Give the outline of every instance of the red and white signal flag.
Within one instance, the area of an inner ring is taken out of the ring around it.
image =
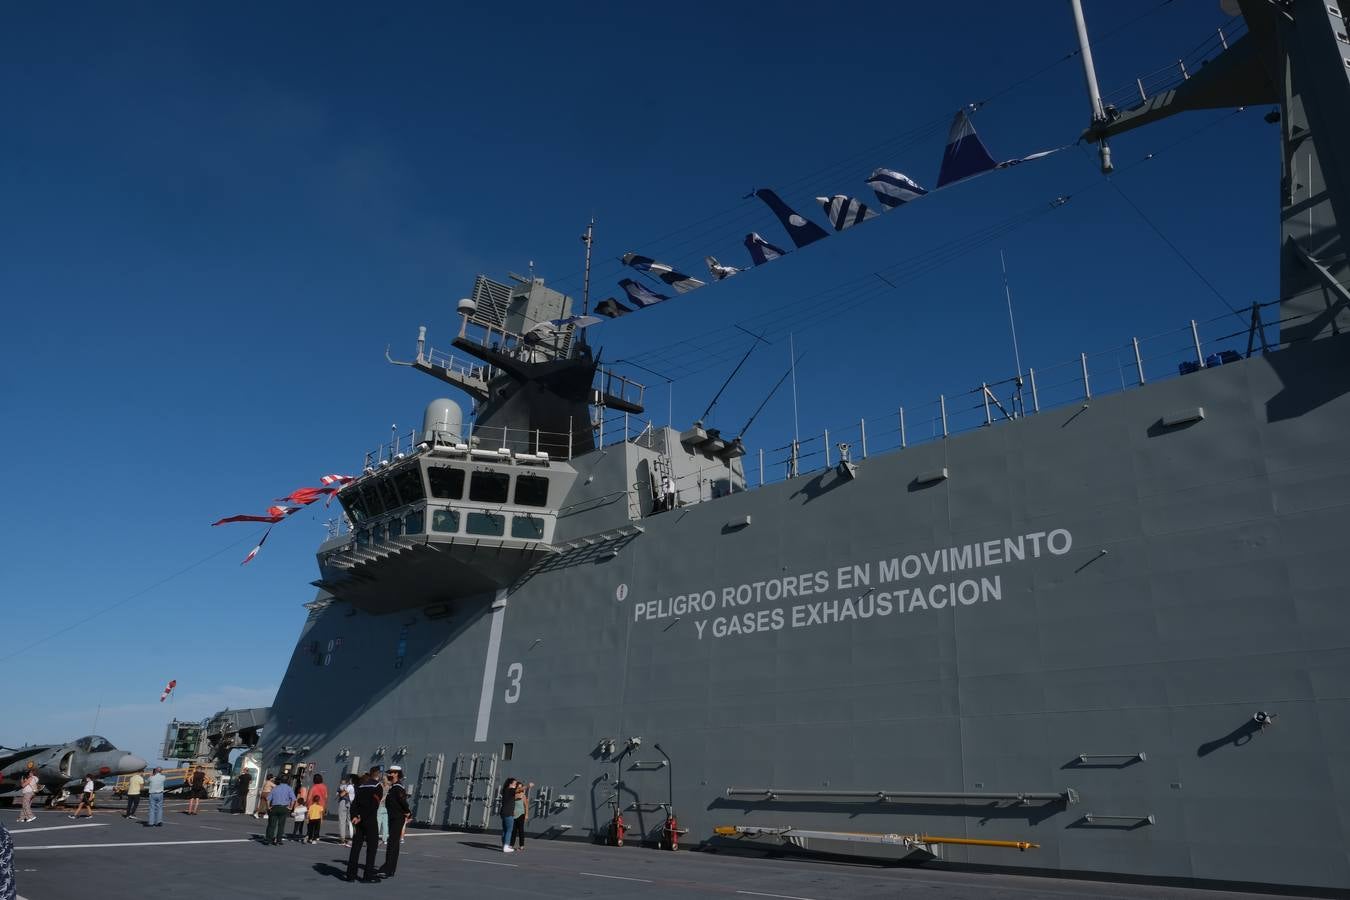
[[[297,503],[303,505],[314,504],[321,496],[335,494],[338,488],[330,487],[303,487],[295,489],[288,497],[276,498],[274,502],[281,503]]]
[[[176,679],[174,680],[170,680],[163,691],[160,698],[161,703],[165,701],[172,693],[176,686]]]
[[[262,548],[271,531],[271,527],[269,527],[262,537],[258,544],[252,549],[242,561],[240,565],[247,565],[255,558]]]

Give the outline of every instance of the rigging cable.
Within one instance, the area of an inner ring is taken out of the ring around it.
[[[143,588],[98,609],[64,627],[23,645],[20,649],[0,658],[0,663],[13,659],[25,653],[32,648],[47,642],[78,628],[99,617],[131,601],[139,598],[237,547],[250,540],[256,543],[258,536],[263,532],[259,531],[252,537],[241,538],[174,572]]]
[[[950,113],[944,112],[941,116],[924,122],[867,148],[836,160],[817,170],[779,185],[783,192],[791,193],[802,183],[851,166],[861,159],[880,157],[888,147],[892,153],[908,149],[936,131],[940,131],[950,123]],[[746,199],[737,204],[651,239],[630,244],[651,251],[657,250],[664,241],[710,223],[738,214],[717,226],[720,232],[734,223],[759,217],[761,210]],[[979,109],[1012,93],[1060,65],[1077,57],[1080,51],[1076,48],[1015,81],[971,105]],[[1162,0],[1150,8],[1093,38],[1098,45],[1113,39],[1140,22],[1171,5],[1175,0]],[[684,247],[697,242],[708,248],[719,242],[702,234],[682,241],[675,246]],[[676,257],[665,251],[646,254],[657,258],[668,257],[671,264],[689,261],[688,253]],[[578,270],[555,279],[556,285],[565,286],[581,276],[582,272]],[[617,267],[602,273],[608,275],[623,270]],[[699,262],[706,252],[717,252],[711,249],[699,254]]]
[[[1159,227],[1120,186],[1111,176],[1106,176],[1104,180],[1112,187],[1117,194],[1182,262],[1223,304],[1235,316],[1243,320],[1242,314],[1232,304],[1189,258]],[[1214,120],[1189,136],[1193,136],[1221,121],[1225,121],[1243,108],[1239,108],[1228,115]],[[1147,161],[1153,158],[1152,153],[1139,162]],[[1079,144],[1080,149],[1086,154],[1086,149]],[[1095,162],[1088,156],[1090,163],[1095,166]]]
[[[1059,200],[1051,204],[1042,204],[946,244],[939,249],[897,262],[871,273],[835,285],[760,314],[745,318],[738,324],[749,327],[762,320],[771,319],[774,327],[765,328],[766,336],[777,336],[788,330],[799,330],[836,317],[840,312],[854,309],[890,291],[889,284],[911,280],[949,263],[1029,223],[1064,204]],[[661,375],[664,379],[677,380],[703,370],[691,357],[702,354],[705,359],[729,360],[728,351],[719,349],[739,342],[733,337],[711,340],[690,338],[647,351],[631,354],[658,368],[661,360],[679,362]],[[1131,163],[1116,170],[1117,177],[1231,119],[1243,110],[1239,109],[1218,117]],[[819,311],[820,301],[830,296],[857,290],[846,303],[824,312]],[[1063,201],[1096,188],[1109,179],[1097,178],[1063,197]],[[1208,285],[1232,312],[1237,312],[1213,286]],[[875,283],[876,278],[886,278],[886,284]],[[626,358],[614,364],[630,364]],[[810,309],[793,313],[805,306]]]

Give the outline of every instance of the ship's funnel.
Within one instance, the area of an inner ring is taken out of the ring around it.
[[[449,398],[440,398],[430,402],[425,410],[422,431],[422,441],[430,443],[461,443],[463,431],[463,414],[459,405]]]

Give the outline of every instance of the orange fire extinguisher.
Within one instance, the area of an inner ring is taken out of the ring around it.
[[[625,828],[625,824],[620,811],[616,808],[614,816],[610,826],[610,834],[612,846],[622,847],[624,843]]]

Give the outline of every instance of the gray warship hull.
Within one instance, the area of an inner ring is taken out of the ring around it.
[[[276,699],[262,749],[269,769],[306,765],[328,774],[400,761],[413,777],[419,818],[454,827],[494,822],[489,793],[507,774],[535,782],[530,832],[603,839],[617,804],[634,839],[655,839],[672,803],[686,844],[715,843],[717,826],[760,826],[1036,842],[1034,851],[944,844],[945,862],[1139,877],[1345,888],[1350,882],[1350,571],[1342,557],[1350,491],[1350,338],[1341,335],[865,459],[851,478],[833,467],[653,515],[634,515],[629,499],[585,494],[606,481],[606,468],[640,466],[641,444],[619,443],[573,457],[577,479],[556,527],[593,538],[565,541],[510,583],[437,602],[395,578],[369,580],[358,603],[320,591]]]

